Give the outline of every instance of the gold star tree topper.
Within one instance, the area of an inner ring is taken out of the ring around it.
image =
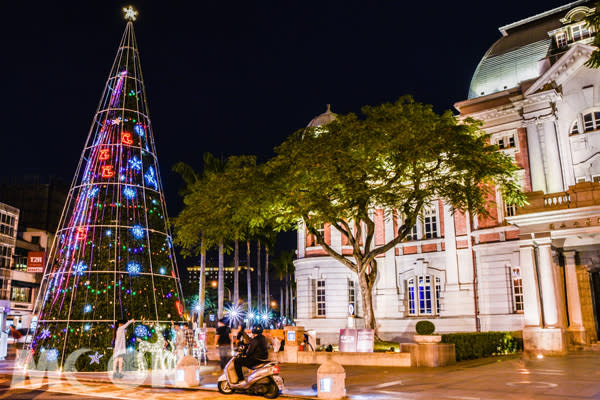
[[[124,17],[126,20],[135,21],[138,14],[138,12],[132,7],[133,6],[123,7]]]

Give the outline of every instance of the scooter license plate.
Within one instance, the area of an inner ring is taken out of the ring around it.
[[[284,389],[284,384],[283,380],[280,376],[274,375],[273,378],[275,382],[280,390],[281,391],[285,390]]]

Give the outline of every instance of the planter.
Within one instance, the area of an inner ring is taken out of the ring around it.
[[[414,341],[419,344],[431,344],[440,343],[442,339],[442,335],[414,335]]]

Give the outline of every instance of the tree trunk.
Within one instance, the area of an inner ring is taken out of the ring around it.
[[[237,307],[239,300],[239,241],[236,239],[234,243],[234,286],[232,304]]]
[[[257,273],[257,308],[258,312],[262,312],[262,286],[261,279],[262,281],[261,270],[261,243],[262,242],[258,241],[257,246],[257,269],[256,267]]]
[[[264,291],[265,299],[264,301],[266,310],[269,310],[270,306],[270,295],[269,268],[269,246],[265,244],[265,279],[264,286],[265,284]]]
[[[251,248],[251,244],[249,240],[247,240],[246,243],[246,247],[247,277],[247,311],[249,314],[252,309],[252,299],[251,278],[251,268],[250,264]]]
[[[289,279],[288,270],[288,266],[286,263],[285,268],[285,277],[284,275],[285,283],[285,306],[284,311],[286,318],[290,317],[289,296]]]
[[[376,327],[373,306],[373,287],[375,280],[376,276],[376,272],[373,272],[369,275],[362,273],[358,273],[358,280],[360,289],[363,308],[363,315],[365,322],[365,328],[374,329],[376,338],[378,334]],[[360,266],[358,270],[361,270]]]
[[[202,236],[201,243],[200,271],[199,282],[199,286],[198,309],[198,327],[202,328],[204,323],[205,299],[205,278],[206,256],[206,251],[204,248],[204,240]]]
[[[219,319],[223,318],[224,302],[224,248],[223,250],[224,245],[222,239],[219,244],[218,265],[218,310],[217,314]]]
[[[284,316],[285,311],[284,310],[284,303],[285,305],[284,298],[284,288],[282,284],[284,282],[280,282],[280,290],[279,306],[279,310],[280,320],[282,320]]]

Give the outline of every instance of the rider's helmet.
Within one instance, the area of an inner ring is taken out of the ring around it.
[[[256,335],[264,333],[263,332],[263,327],[260,325],[254,325],[252,329],[252,334]]]

